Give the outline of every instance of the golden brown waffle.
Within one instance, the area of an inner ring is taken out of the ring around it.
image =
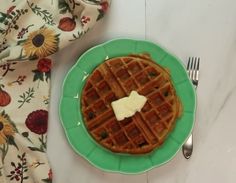
[[[181,115],[181,104],[177,96],[171,80],[169,72],[167,70],[151,61],[149,56],[145,55],[132,55],[130,56],[113,58],[104,62],[96,68],[88,78],[82,92],[82,110],[84,121],[88,131],[91,135],[98,143],[114,152],[137,154],[143,154],[151,151],[162,144],[175,125],[176,119]],[[132,90],[138,91],[138,93],[147,97],[147,101],[141,112],[137,112],[134,116],[125,119],[121,121],[117,121],[111,105],[112,101],[128,96]]]

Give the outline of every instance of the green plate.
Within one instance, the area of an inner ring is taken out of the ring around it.
[[[119,39],[115,40],[112,40],[92,48],[87,51],[80,57],[75,65],[71,68],[64,81],[62,94],[60,104],[60,117],[68,140],[74,150],[96,167],[106,171],[117,172],[131,174],[140,173],[161,165],[172,159],[181,147],[191,132],[194,124],[196,100],[196,94],[191,82],[181,61],[156,44],[146,41],[126,39]],[[174,129],[161,147],[146,155],[132,155],[113,153],[96,143],[88,133],[84,125],[81,111],[80,98],[83,87],[89,74],[108,57],[124,56],[130,54],[143,53],[147,51],[155,62],[169,69],[177,93],[180,98],[183,105],[183,112],[182,117],[178,120]]]

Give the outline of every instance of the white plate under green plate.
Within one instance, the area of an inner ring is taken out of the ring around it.
[[[181,62],[175,57],[159,46],[151,42],[145,41],[126,39],[119,39],[115,40],[112,40],[92,48],[85,52],[78,60],[68,73],[64,81],[60,105],[60,118],[69,142],[74,150],[79,154],[86,159],[96,167],[106,171],[125,173],[129,174],[140,173],[161,165],[172,159],[181,147],[191,132],[194,124],[196,100],[196,96],[195,91],[188,77],[185,69]],[[180,97],[183,107],[183,112],[182,117],[178,120],[174,129],[161,147],[146,155],[129,155],[114,153],[102,147],[94,141],[87,131],[82,118],[80,101],[81,93],[87,77],[97,66],[103,62],[107,56],[110,58],[118,56],[125,56],[131,54],[137,54],[145,52],[149,53],[155,62],[170,70],[172,80],[178,96]]]

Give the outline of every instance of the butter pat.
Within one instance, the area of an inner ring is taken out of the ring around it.
[[[120,121],[126,118],[133,116],[136,112],[140,112],[143,107],[145,104],[147,100],[148,99],[144,96],[140,95],[135,91],[132,91],[128,97],[125,97],[112,102],[111,105],[115,114],[117,120]]]

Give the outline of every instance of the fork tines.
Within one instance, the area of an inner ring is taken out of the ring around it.
[[[200,58],[198,57],[189,57],[189,59],[187,65],[187,70],[190,78],[195,86],[199,85],[198,84],[198,78],[199,80],[198,76],[199,74]]]

